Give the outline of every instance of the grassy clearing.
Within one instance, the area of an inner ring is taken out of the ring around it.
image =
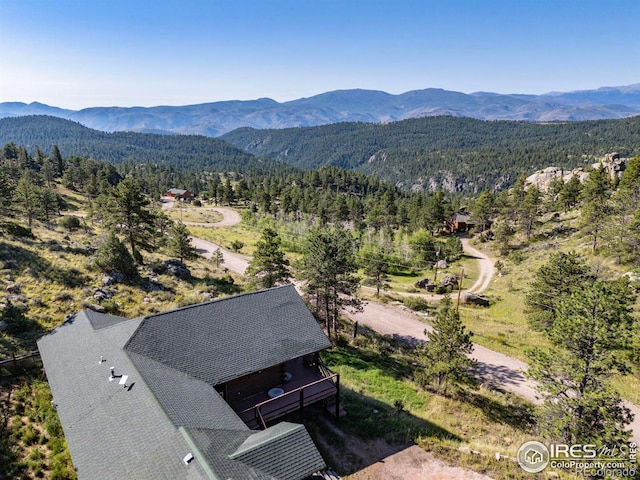
[[[206,223],[215,223],[220,221],[223,219],[223,215],[216,211],[206,208],[192,207],[194,208],[176,208],[164,211],[168,217],[175,221]]]

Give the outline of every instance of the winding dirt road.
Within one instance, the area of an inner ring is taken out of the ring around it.
[[[526,378],[524,374],[529,366],[525,363],[474,343],[474,350],[471,356],[477,363],[476,373],[485,385],[494,389],[510,391],[536,404],[541,403],[536,394],[534,382]],[[405,341],[414,345],[428,340],[428,333],[432,328],[401,307],[386,306],[372,302],[366,302],[362,312],[346,313],[351,319],[369,327],[381,334]],[[467,291],[478,293],[485,291],[489,286],[495,270],[493,260],[481,251],[471,246],[468,239],[462,239],[464,251],[478,259],[479,276],[477,280]],[[248,260],[240,254],[233,253],[221,248],[225,260],[224,267],[243,275],[248,265]],[[232,226],[240,223],[240,216],[233,210],[215,207],[215,210],[220,212],[224,217],[222,221],[205,225],[207,226]],[[625,401],[626,406],[636,415],[634,421],[630,426],[633,432],[632,438],[636,443],[640,443],[640,407]],[[192,237],[193,244],[205,257],[210,258],[214,250],[220,246],[210,242]]]

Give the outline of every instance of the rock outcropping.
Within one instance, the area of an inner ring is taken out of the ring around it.
[[[612,180],[621,177],[626,167],[626,160],[620,158],[619,153],[611,153],[606,155],[602,160],[591,165],[590,168],[579,168],[571,170],[567,170],[557,167],[550,167],[540,170],[526,178],[526,186],[536,185],[540,191],[544,192],[548,191],[553,181],[559,179],[566,183],[573,177],[577,177],[582,184],[589,177],[589,170],[601,168],[602,166]]]

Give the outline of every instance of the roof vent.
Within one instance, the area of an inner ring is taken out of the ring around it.
[[[192,453],[190,451],[183,459],[184,464],[187,465],[192,461],[193,461],[194,457]]]
[[[106,361],[104,358],[105,357],[101,355],[98,363],[100,365]]]

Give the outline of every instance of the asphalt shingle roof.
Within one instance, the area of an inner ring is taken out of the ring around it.
[[[186,465],[181,460],[191,449],[176,426],[169,421],[122,347],[141,322],[112,316],[111,326],[104,326],[105,317],[94,312],[82,311],[37,342],[71,454],[79,479],[178,479],[182,478],[209,479],[198,460]],[[119,384],[119,377],[109,382],[110,366],[114,366],[116,375],[129,375],[128,385],[133,385],[129,391]],[[100,356],[104,357],[105,362],[99,363]]]
[[[79,479],[149,479],[300,480],[323,468],[325,464],[304,427],[283,422],[263,431],[251,431],[215,390],[213,381],[241,376],[246,373],[233,373],[234,366],[248,373],[331,346],[292,285],[239,296],[133,320],[83,310],[37,342]],[[196,457],[187,466],[182,459],[190,452]],[[128,375],[126,388],[119,384],[120,375]],[[116,379],[109,380],[110,366],[115,368]],[[207,368],[215,373],[207,376]]]
[[[281,287],[230,297],[220,300],[179,309],[146,317],[125,348],[130,353],[136,353],[159,362],[212,385],[218,385],[307,354],[328,348],[331,344],[292,285],[286,285]]]
[[[193,446],[209,465],[216,465],[216,475],[221,478],[273,480],[301,480],[324,468],[325,464],[304,426],[286,422],[282,422],[266,430],[242,432],[225,430],[185,429],[185,432],[193,442]]]

